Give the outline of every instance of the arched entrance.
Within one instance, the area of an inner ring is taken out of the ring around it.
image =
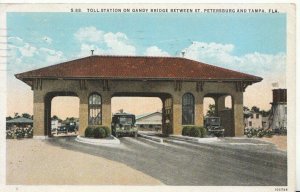
[[[139,97],[155,98],[159,98],[161,101],[160,107],[159,111],[161,111],[161,130],[162,134],[166,135],[171,134],[173,133],[172,118],[173,118],[172,107],[172,98],[171,94],[165,93],[156,93],[138,92],[117,92],[112,95],[112,99],[118,97],[126,97],[126,98],[130,97],[134,97],[138,98]]]
[[[46,94],[44,98],[45,105],[44,116],[45,120],[44,121],[44,130],[45,134],[49,137],[52,137],[53,135],[52,131],[51,130],[52,125],[51,124],[51,120],[53,115],[55,115],[52,112],[52,102],[54,98],[59,97],[78,97],[78,95],[74,92],[50,92]],[[61,104],[60,107],[62,107],[65,105]],[[79,102],[78,104],[78,112],[79,110]],[[69,119],[64,119],[67,120]]]
[[[232,105],[233,101],[233,97],[230,94],[226,93],[209,93],[205,95],[204,96],[204,100],[208,98],[210,98],[209,102],[208,113],[206,113],[206,115],[220,117],[222,127],[225,129],[224,136],[235,136],[235,131],[234,133],[235,128],[234,119],[234,111]]]

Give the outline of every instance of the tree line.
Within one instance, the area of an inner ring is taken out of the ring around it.
[[[12,118],[12,116],[8,116],[6,117],[6,121],[14,119],[24,117],[22,118],[33,119],[33,115],[31,115],[28,113],[24,113],[20,114],[16,112]],[[77,119],[74,117],[68,117],[64,120],[63,120],[56,115],[53,115],[51,118],[51,120],[66,121],[74,122]]]
[[[264,117],[268,117],[270,115],[271,111],[271,109],[267,110],[260,110],[260,108],[256,106],[252,106],[251,109],[245,106],[243,108],[244,111],[249,111],[250,113],[250,111],[261,114]],[[215,104],[209,104],[209,108],[206,115],[211,117],[216,116],[217,116],[217,114]]]

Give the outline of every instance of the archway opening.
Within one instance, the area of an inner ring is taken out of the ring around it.
[[[79,123],[79,107],[80,101],[76,94],[72,93],[64,93],[57,92],[53,93],[49,93],[45,98],[45,105],[46,103],[45,112],[45,130],[46,134],[50,137],[55,136],[55,137],[60,136],[74,136],[78,135]]]
[[[234,132],[234,128],[233,107],[233,97],[230,95],[226,93],[210,93],[206,95],[205,96],[203,102],[204,108],[203,113],[204,111],[204,121],[211,118],[208,117],[217,117],[218,119],[219,125],[223,130],[224,128],[224,136],[233,136]]]
[[[203,104],[203,115],[204,117],[209,116],[217,116],[215,104],[215,100],[213,98],[209,97],[204,97]]]
[[[229,95],[225,97],[225,109],[232,109],[232,96]]]
[[[78,97],[66,96],[57,96],[52,99],[51,104],[51,135],[54,136],[74,136],[78,134],[79,124],[79,99]]]
[[[112,117],[116,116],[120,114],[129,115],[135,115],[135,123],[132,122],[139,132],[150,133],[162,133],[163,104],[161,98],[157,97],[153,97],[127,96],[114,96],[111,101],[112,113]],[[115,121],[113,117],[111,121]]]

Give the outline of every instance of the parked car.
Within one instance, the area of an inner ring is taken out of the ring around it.
[[[61,126],[57,128],[57,134],[64,133],[66,134],[67,132],[67,127],[65,126]]]
[[[224,136],[224,130],[221,125],[221,118],[219,117],[205,117],[204,123],[206,130],[207,128],[208,134],[210,134],[218,137],[219,136]]]
[[[78,131],[77,128],[77,127],[75,122],[70,123],[66,124],[66,128],[68,133],[76,132],[75,133]]]

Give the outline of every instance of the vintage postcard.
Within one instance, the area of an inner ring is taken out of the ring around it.
[[[33,191],[37,190],[62,191],[121,191],[125,190],[168,191],[295,191],[295,89],[295,21],[295,4],[30,4],[2,4],[1,9],[1,39],[0,43],[1,59],[0,69],[1,79],[1,114],[4,118],[1,122],[1,191]]]

